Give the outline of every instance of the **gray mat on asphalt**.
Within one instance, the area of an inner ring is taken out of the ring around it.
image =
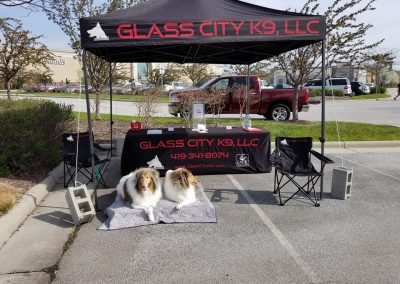
[[[205,194],[202,186],[199,183],[196,189],[196,202],[185,206],[178,210],[176,208],[176,203],[163,199],[160,200],[154,211],[155,222],[149,221],[146,213],[140,209],[132,209],[128,203],[124,201],[121,195],[117,193],[116,199],[112,205],[106,209],[105,214],[107,216],[107,220],[99,227],[99,230],[112,230],[142,226],[147,225],[151,225],[161,223],[217,223],[215,209],[214,207]]]

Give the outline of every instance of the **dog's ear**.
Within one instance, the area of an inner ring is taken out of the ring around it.
[[[152,168],[151,167],[151,171],[153,176],[156,180],[159,179],[160,175],[159,173],[156,169]]]
[[[159,172],[157,170],[153,169],[151,169],[151,178],[152,184],[154,189],[156,189],[157,186],[159,182]]]
[[[191,184],[189,182],[190,172],[188,170],[184,169],[183,169],[181,170],[180,171],[180,177],[182,184],[186,187],[187,187]]]
[[[140,184],[139,183],[143,174],[143,170],[140,170],[136,172],[136,177],[135,175],[136,181],[135,188],[138,189],[140,188]]]
[[[197,185],[198,181],[197,177],[194,176],[191,171],[187,170],[186,169],[186,173],[189,186],[190,185]]]

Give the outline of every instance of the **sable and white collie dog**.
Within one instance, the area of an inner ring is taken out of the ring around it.
[[[119,183],[116,188],[117,190],[128,203],[135,209],[143,209],[147,214],[150,221],[155,221],[154,215],[153,211],[162,196],[162,191],[159,173],[157,170],[150,168],[140,168],[121,178]]]
[[[177,209],[181,209],[184,206],[196,202],[195,188],[199,180],[188,170],[184,168],[179,168],[173,171],[171,170],[167,170],[165,177],[163,189],[164,189],[164,196],[171,201],[178,203],[176,207]]]

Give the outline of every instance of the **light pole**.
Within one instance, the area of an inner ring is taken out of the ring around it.
[[[161,86],[162,89],[163,87],[163,77],[165,73],[165,69],[164,64],[160,64],[159,70],[160,74]]]

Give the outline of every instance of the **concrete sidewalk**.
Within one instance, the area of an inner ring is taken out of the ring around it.
[[[123,230],[119,232],[100,232],[96,230],[103,219],[102,215],[104,211],[100,212],[95,220],[82,226],[78,234],[77,243],[72,245],[72,250],[68,251],[67,259],[62,258],[65,246],[74,231],[74,227],[65,198],[65,190],[62,185],[62,176],[58,176],[55,187],[27,218],[24,222],[0,248],[0,283],[49,283],[55,276],[58,283],[85,283],[97,281],[104,281],[106,275],[115,275],[111,270],[101,267],[110,261],[104,261],[104,254],[116,261],[138,262],[124,253],[114,255],[109,249],[113,246],[117,251],[119,246],[115,242],[127,245],[127,236],[141,232],[146,239],[150,237],[152,230],[159,230],[156,226],[134,230]],[[259,220],[259,216],[251,216],[252,209],[246,201],[240,207],[245,213],[242,217],[234,206],[229,205],[227,209],[224,204],[216,201],[213,197],[216,190],[232,189],[232,185],[226,176],[205,176],[200,178],[210,199],[214,204],[221,215],[217,226],[223,226],[216,231],[212,230],[217,240],[222,242],[229,234],[229,230],[224,223],[237,226],[247,223],[245,231],[255,230],[250,224],[257,221],[248,222],[247,218]],[[337,144],[327,142],[325,153],[335,158],[338,166],[340,162],[339,156],[344,155],[348,163],[354,162],[358,156],[367,158],[369,153],[386,161],[400,156],[400,140],[389,142],[354,142],[342,143],[343,148],[339,148]],[[279,206],[262,206],[264,197],[269,200],[269,205],[274,204],[274,197],[269,189],[265,190],[265,184],[272,184],[273,174],[260,174],[256,175],[233,175],[244,188],[253,188],[252,198],[268,216],[278,216],[282,210]],[[373,162],[367,174],[363,173],[361,179],[353,190],[359,191],[364,187],[368,187],[369,181],[373,182],[382,181],[386,191],[396,192],[398,186],[400,169],[398,165]],[[114,188],[120,178],[119,167],[119,158],[112,161],[105,176],[109,189],[100,189],[99,207],[104,210],[112,201]],[[349,201],[341,201],[331,200],[327,194],[326,199],[321,202],[321,214],[337,214],[339,209],[356,215],[361,213],[348,207],[348,203],[357,203],[358,198],[356,193]],[[331,168],[327,170],[325,182],[325,191],[330,192]],[[201,257],[227,259],[228,257],[237,258],[226,251],[222,256],[218,254],[213,256],[202,255]],[[355,169],[355,177],[363,171],[363,161],[351,164]],[[125,282],[128,278],[131,282],[141,282],[136,278],[127,277],[126,279],[117,278],[106,282],[113,283]],[[190,282],[190,275],[182,276],[170,278],[170,283],[174,279],[179,282],[184,280]],[[384,182],[381,171],[392,177],[393,182]],[[304,209],[303,206],[288,207],[293,214]],[[255,278],[249,277],[256,282],[260,282],[258,271],[253,271]],[[178,255],[173,265],[182,265]],[[232,236],[226,239],[233,243],[239,241]],[[286,265],[292,265],[290,257],[284,260]],[[204,232],[193,232],[189,230],[191,234],[202,236]],[[82,275],[86,271],[93,273],[93,279],[88,275]],[[396,208],[390,201],[385,207]],[[340,226],[336,228],[338,234],[343,234]],[[237,222],[231,224],[230,218],[237,218]],[[371,199],[376,198],[381,202],[379,196],[371,195]],[[277,269],[283,269],[278,263],[274,263]],[[84,244],[90,239],[94,240],[92,244]],[[117,264],[113,263],[111,267],[118,270]],[[161,278],[150,278],[161,283]],[[247,261],[251,261],[248,256],[242,255]],[[232,196],[228,195],[226,199],[228,203]],[[211,267],[203,263],[203,269]],[[95,267],[98,262],[102,263],[99,268]],[[244,238],[254,241],[249,235]],[[249,248],[249,253],[254,255],[254,251]],[[400,276],[390,270],[391,275]],[[320,222],[325,223],[319,217],[315,216]],[[138,252],[131,251],[133,257]],[[267,251],[275,249],[268,246]],[[226,278],[232,280],[244,280],[240,278],[234,279]],[[179,231],[187,226],[178,227]],[[399,214],[398,208],[393,214]],[[284,219],[287,224],[292,221]],[[145,267],[146,272],[151,267]],[[82,271],[75,271],[80,267]],[[110,241],[109,245],[103,242]],[[294,222],[290,227],[296,226]],[[161,235],[166,233],[161,230]],[[289,276],[290,281],[295,281]]]

